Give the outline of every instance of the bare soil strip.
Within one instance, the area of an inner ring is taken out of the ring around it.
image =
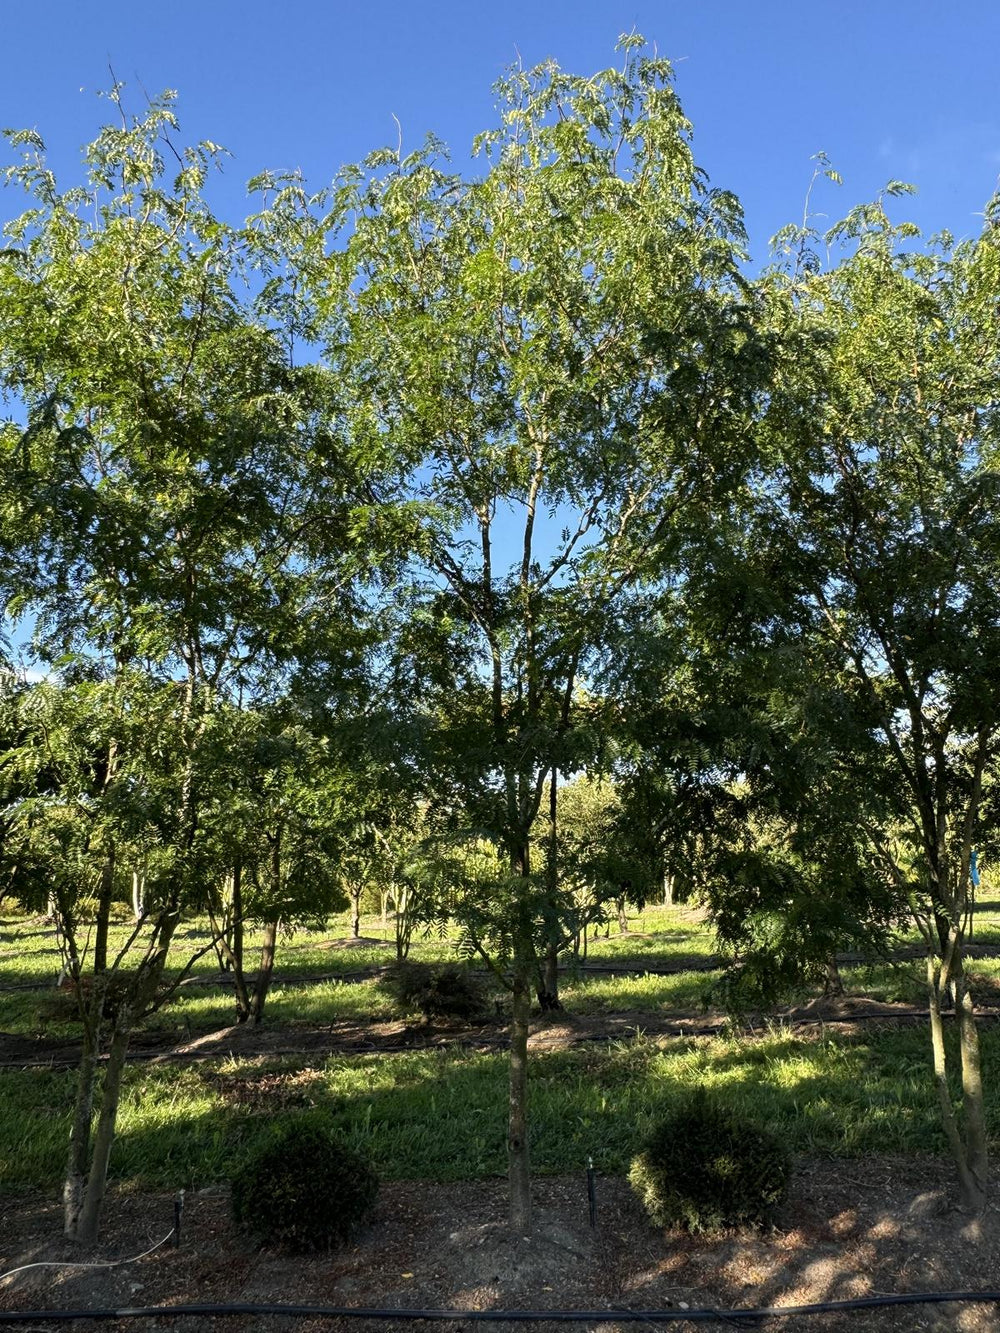
[[[607,1319],[587,1326],[596,1333],[624,1333],[639,1326],[615,1321],[614,1308],[682,1310],[703,1307],[791,1306],[883,1293],[1000,1287],[998,1212],[990,1209],[978,1240],[970,1236],[954,1206],[951,1165],[942,1159],[871,1157],[858,1164],[805,1158],[796,1163],[790,1194],[771,1228],[701,1237],[652,1228],[621,1178],[599,1178],[597,1228],[589,1227],[584,1162],[577,1174],[535,1181],[536,1229],[530,1243],[512,1242],[505,1224],[505,1184],[499,1181],[385,1184],[370,1227],[354,1244],[328,1254],[301,1258],[256,1248],[232,1228],[227,1188],[215,1185],[188,1194],[180,1249],[165,1247],[136,1264],[101,1270],[32,1269],[0,1285],[0,1313],[17,1309],[88,1308],[211,1302],[275,1302],[387,1308],[608,1309]],[[996,1305],[915,1306],[787,1319],[761,1325],[777,1333],[911,1333],[993,1333],[997,1326]],[[193,1318],[122,1323],[122,1333],[381,1333],[402,1328],[398,1320],[288,1320],[281,1317]],[[172,1222],[173,1195],[111,1191],[98,1259],[124,1258],[165,1235]],[[0,1234],[0,1270],[40,1260],[78,1258],[60,1238],[58,1200],[40,1193],[24,1196]],[[500,1322],[483,1326],[494,1333],[565,1333],[566,1325]],[[686,1321],[669,1325],[679,1333],[707,1326]],[[447,1333],[474,1326],[457,1322],[434,1325]],[[39,1333],[67,1326],[45,1323]]]
[[[131,1062],[185,1063],[237,1058],[299,1056],[320,1057],[359,1054],[381,1055],[431,1049],[502,1050],[509,1044],[505,1024],[500,1021],[477,1027],[407,1023],[402,1020],[366,1022],[349,1020],[318,1026],[256,1027],[236,1024],[179,1041],[176,1034],[152,1031],[135,1033],[127,1058]],[[640,1036],[654,1041],[719,1035],[733,1027],[726,1016],[679,1012],[658,1015],[642,1011],[619,1011],[611,1015],[586,1016],[558,1013],[534,1020],[529,1043],[533,1050],[561,1050],[588,1043],[626,1040]],[[742,1021],[739,1030],[751,1035],[772,1031],[776,1027],[801,1033],[818,1032],[833,1024],[842,1032],[874,1025],[890,1026],[927,1020],[927,1011],[912,1006],[849,997],[814,1001],[805,1005]],[[61,1039],[32,1038],[0,1033],[0,1069],[58,1068],[75,1067],[79,1058],[79,1044]],[[977,1018],[988,1023],[1000,1019],[1000,1008],[977,1009]]]

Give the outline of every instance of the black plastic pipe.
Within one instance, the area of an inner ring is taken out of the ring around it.
[[[293,1317],[317,1317],[401,1321],[425,1320],[443,1322],[553,1322],[580,1323],[605,1321],[664,1323],[758,1320],[895,1306],[956,1303],[1000,1303],[1000,1291],[958,1291],[954,1292],[921,1292],[863,1297],[795,1306],[742,1308],[702,1308],[655,1310],[614,1309],[578,1310],[500,1310],[422,1309],[270,1304],[187,1304],[166,1306],[0,1312],[0,1327],[49,1321],[96,1320],[193,1316],[267,1315]]]

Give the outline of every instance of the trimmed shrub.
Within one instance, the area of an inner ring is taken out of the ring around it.
[[[328,1249],[347,1240],[368,1218],[377,1194],[379,1180],[368,1162],[338,1139],[317,1115],[300,1115],[284,1125],[254,1153],[232,1180],[232,1207],[235,1223],[265,1243],[282,1245],[297,1253]]]
[[[682,1100],[655,1123],[630,1168],[629,1181],[655,1226],[681,1226],[693,1232],[714,1231],[731,1226],[762,1223],[785,1195],[790,1169],[789,1159],[781,1143],[768,1132],[737,1116],[700,1090]]]
[[[458,964],[437,965],[403,964],[393,970],[386,980],[386,984],[397,1003],[406,1011],[417,1010],[426,1018],[449,1018],[472,1021],[485,1017],[488,1012],[487,988],[482,978],[469,968]]]

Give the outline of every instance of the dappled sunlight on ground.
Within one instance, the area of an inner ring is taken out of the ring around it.
[[[789,1196],[771,1228],[703,1237],[651,1228],[621,1178],[598,1180],[598,1228],[590,1230],[583,1177],[566,1176],[535,1181],[536,1231],[530,1243],[510,1239],[505,1224],[505,1188],[502,1182],[385,1185],[371,1226],[355,1243],[326,1257],[301,1259],[252,1248],[230,1229],[224,1188],[190,1193],[182,1249],[161,1251],[133,1267],[62,1274],[56,1284],[27,1273],[0,1291],[0,1308],[170,1301],[265,1301],[464,1309],[571,1308],[608,1309],[601,1333],[623,1333],[635,1326],[614,1320],[614,1309],[784,1307],[898,1291],[977,1289],[1000,1285],[997,1215],[988,1216],[984,1241],[970,1246],[962,1237],[963,1216],[955,1209],[949,1163],[932,1159],[871,1158],[861,1182],[833,1161],[801,1160]],[[988,1305],[905,1307],[784,1319],[777,1327],[790,1333],[933,1330],[985,1333],[997,1327],[997,1311]],[[129,1195],[111,1197],[101,1258],[133,1253],[137,1241],[169,1226],[170,1195]],[[56,1203],[33,1196],[22,1210],[0,1256],[3,1265],[62,1255]],[[381,1333],[393,1327],[391,1319],[378,1324],[324,1322],[325,1333]],[[268,1333],[279,1324],[245,1319],[240,1326],[249,1333]],[[184,1333],[211,1333],[210,1320],[184,1322]],[[556,1333],[559,1325],[541,1323],[538,1333]],[[501,1333],[524,1326],[498,1322]]]

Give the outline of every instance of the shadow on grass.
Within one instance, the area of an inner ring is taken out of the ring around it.
[[[127,1070],[112,1165],[115,1180],[139,1187],[198,1188],[223,1180],[277,1124],[309,1107],[321,1110],[355,1147],[368,1153],[385,1179],[461,1180],[498,1176],[505,1172],[507,1068],[503,1055],[424,1051],[397,1056],[339,1058],[304,1067],[302,1061],[222,1061],[217,1066],[134,1068]],[[774,1036],[756,1042],[680,1041],[664,1051],[637,1041],[612,1050],[589,1049],[532,1056],[530,1079],[533,1166],[540,1175],[582,1170],[591,1156],[600,1171],[623,1173],[653,1118],[680,1092],[707,1085],[725,1103],[780,1135],[792,1152],[852,1157],[875,1153],[924,1153],[944,1150],[923,1032],[893,1032],[879,1040],[812,1042]],[[7,1074],[0,1089],[0,1160],[4,1165],[4,1188],[56,1187],[63,1161],[73,1092],[72,1073]],[[998,1036],[984,1032],[984,1062],[1000,1055]],[[1000,1132],[1000,1105],[992,1099],[988,1106],[990,1133]]]

